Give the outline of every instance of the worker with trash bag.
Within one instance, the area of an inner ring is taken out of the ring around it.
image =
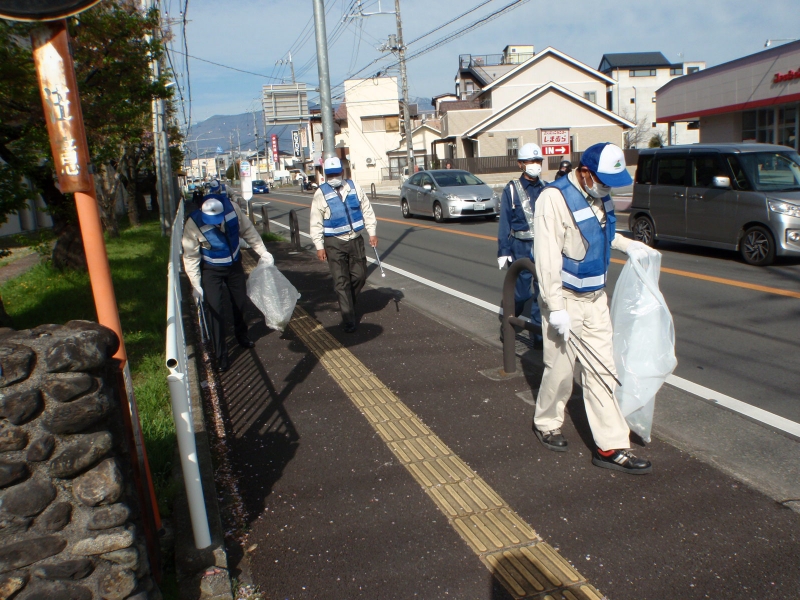
[[[248,335],[248,328],[243,316],[246,300],[246,278],[241,261],[240,236],[261,258],[260,264],[274,265],[274,261],[252,223],[243,215],[238,207],[223,194],[209,194],[204,197],[201,207],[190,214],[186,222],[182,239],[184,268],[193,288],[193,296],[200,307],[205,303],[209,309],[211,336],[218,372],[227,371],[230,365],[226,339],[226,322],[223,309],[223,299],[226,288],[230,298],[236,339],[241,347],[251,348],[255,345]]]
[[[572,392],[575,361],[579,360],[585,408],[596,447],[592,459],[593,465],[632,474],[650,473],[652,469],[650,461],[635,456],[630,450],[630,430],[614,394],[615,385],[618,381],[612,345],[612,326],[605,289],[612,248],[626,252],[632,261],[645,262],[660,256],[656,251],[639,242],[616,235],[616,218],[610,193],[612,188],[632,185],[632,180],[626,169],[624,154],[618,146],[608,143],[598,143],[585,150],[578,167],[543,190],[536,202],[534,221],[534,249],[536,273],[540,289],[539,301],[542,317],[544,371],[536,402],[533,429],[540,442],[551,451],[567,451],[568,442],[561,432],[566,404]]]

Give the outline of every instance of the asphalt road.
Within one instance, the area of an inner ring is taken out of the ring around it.
[[[663,242],[657,248],[663,255],[660,287],[674,318],[678,364],[675,375],[796,422],[800,422],[800,405],[797,401],[797,391],[800,387],[800,355],[797,351],[800,329],[800,299],[770,291],[705,280],[690,275],[712,277],[777,290],[800,291],[800,261],[783,259],[767,269],[745,265],[736,253]],[[428,217],[403,218],[395,199],[380,196],[375,203],[381,259],[387,263],[496,305],[500,303],[500,293],[505,272],[498,270],[496,260],[496,222],[488,222],[482,217],[438,224]],[[311,195],[273,192],[260,198],[270,202],[269,218],[288,225],[288,210],[296,209],[301,230],[307,232]],[[611,264],[609,283],[610,294],[622,268],[621,264]],[[620,218],[620,228],[626,228],[625,218]],[[615,252],[615,258],[624,260],[625,255]]]

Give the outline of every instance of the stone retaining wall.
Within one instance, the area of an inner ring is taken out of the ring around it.
[[[0,330],[0,599],[85,600],[100,598],[111,600],[161,598],[151,578],[139,520],[137,495],[133,483],[117,394],[114,390],[117,362],[110,358],[119,346],[116,335],[108,329],[88,321],[72,321],[64,325],[43,325],[27,331]]]

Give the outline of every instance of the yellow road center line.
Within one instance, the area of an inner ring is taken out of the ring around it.
[[[516,598],[545,597],[554,599],[599,600],[603,596],[519,516],[508,505],[481,477],[452,452],[409,408],[351,353],[302,308],[297,306],[289,327],[311,351],[373,428],[391,451],[447,518],[449,523],[503,586]]]
[[[677,269],[662,267],[660,272],[719,284],[800,299],[800,292],[723,278]],[[408,226],[413,229],[426,229],[492,241],[496,241],[496,237],[450,229],[442,227],[416,224],[411,225],[406,221],[384,218],[376,218],[381,221]],[[277,201],[308,208],[309,205],[282,200]],[[610,260],[617,264],[625,264],[626,260],[613,258]]]

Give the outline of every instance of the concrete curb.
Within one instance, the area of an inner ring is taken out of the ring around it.
[[[179,594],[181,600],[232,600],[233,596],[217,492],[214,477],[214,467],[203,407],[203,398],[199,374],[202,370],[202,352],[197,346],[194,324],[191,317],[194,313],[188,301],[188,284],[183,275],[181,281],[184,299],[182,305],[184,328],[187,342],[188,372],[198,459],[212,542],[210,547],[199,550],[195,547],[181,467],[177,454],[174,464],[173,477],[178,489],[174,503],[175,555]]]

